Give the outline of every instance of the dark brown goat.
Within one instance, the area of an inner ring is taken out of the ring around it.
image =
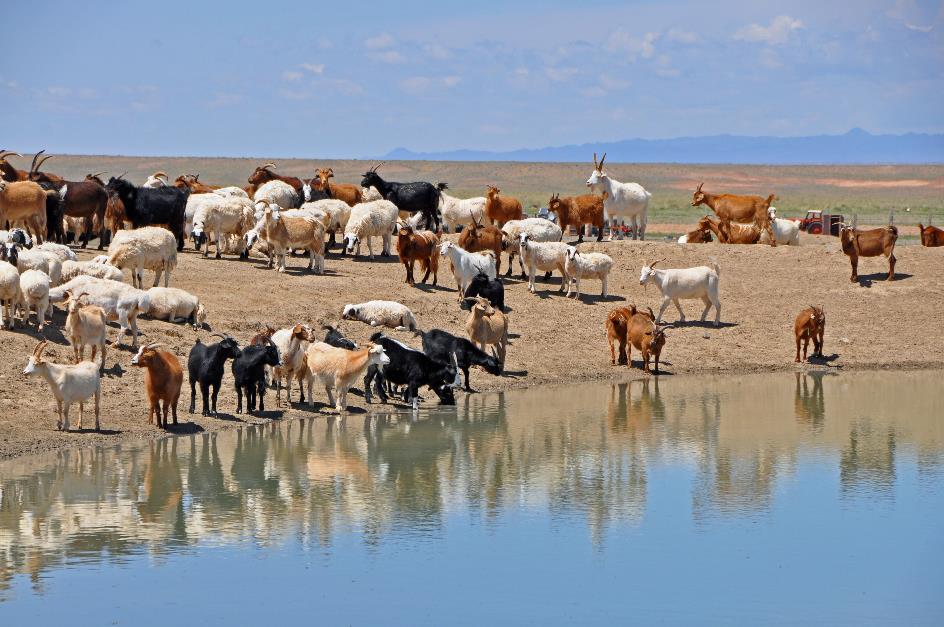
[[[745,223],[752,223],[762,231],[766,231],[770,240],[771,246],[776,246],[776,241],[771,228],[768,210],[775,197],[774,193],[765,198],[759,196],[724,194],[711,194],[701,191],[704,183],[700,183],[693,195],[692,207],[704,204],[711,208],[720,219],[726,219],[732,222]]]
[[[648,316],[650,320],[654,320],[655,316],[650,307],[647,314],[639,312],[634,304],[625,307],[620,307],[611,311],[607,318],[606,325],[606,332],[611,355],[611,365],[628,365],[627,353],[626,349],[629,339],[628,335],[631,322],[634,316],[638,314]],[[614,348],[614,342],[618,343],[619,349],[617,362],[617,354]]]
[[[414,271],[414,265],[416,261],[420,262],[421,268],[425,273],[421,283],[425,284],[430,274],[433,274],[433,285],[437,285],[438,275],[438,261],[440,254],[439,248],[440,240],[436,233],[429,231],[416,231],[409,225],[401,224],[398,231],[397,251],[401,262],[406,270],[406,282],[411,286],[415,284]]]
[[[210,193],[221,187],[219,186],[209,185],[199,181],[199,174],[186,174],[178,176],[176,180],[175,178],[174,186],[181,189],[189,189],[191,193],[195,194],[202,193]]]
[[[860,230],[856,227],[842,224],[840,228],[840,239],[843,252],[849,257],[852,269],[850,281],[854,282],[858,280],[857,268],[859,257],[874,257],[883,255],[889,259],[889,268],[887,280],[893,280],[896,261],[894,254],[894,249],[898,236],[898,229],[893,225],[889,225],[875,229]]]
[[[603,195],[588,194],[572,197],[561,198],[559,194],[553,194],[548,203],[548,209],[557,215],[557,222],[562,231],[562,236],[567,233],[570,226],[576,227],[578,231],[578,238],[577,243],[583,243],[583,225],[590,224],[598,229],[597,242],[603,240],[604,212],[603,207],[604,199]]]
[[[918,225],[920,233],[922,246],[929,247],[937,247],[944,246],[944,230],[930,225],[925,227],[920,222]]]
[[[272,171],[276,168],[275,164],[270,162],[256,168],[248,178],[248,183],[253,186],[254,190],[266,182],[273,180],[280,180],[292,186],[298,194],[302,193],[303,182],[300,178],[296,177],[280,175]]]
[[[499,228],[493,225],[484,225],[477,223],[464,227],[458,239],[458,245],[462,248],[469,252],[476,252],[489,250],[494,252],[496,260],[496,274],[500,274],[500,270],[503,233]]]
[[[325,192],[329,197],[341,200],[353,207],[354,205],[363,202],[362,189],[359,185],[339,183],[331,183],[330,179],[334,177],[334,173],[332,168],[323,168],[316,171],[316,177],[312,179],[314,189]]]
[[[803,360],[806,360],[809,343],[812,338],[814,345],[814,351],[813,356],[823,357],[823,342],[826,320],[824,308],[811,305],[796,316],[794,328],[796,345],[796,352],[795,363],[801,362],[800,351],[801,340],[803,344]]]

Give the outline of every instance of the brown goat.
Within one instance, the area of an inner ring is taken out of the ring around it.
[[[113,234],[120,230],[132,228],[131,223],[128,219],[125,210],[123,202],[117,194],[109,194],[104,215],[104,220],[105,228],[109,230]],[[92,228],[86,225],[87,230]]]
[[[499,228],[505,224],[508,220],[519,220],[524,218],[522,206],[518,199],[511,197],[503,197],[499,196],[501,190],[494,186],[489,185],[487,188],[486,200],[484,213],[493,226],[497,223]]]
[[[937,247],[944,246],[944,230],[930,225],[925,227],[920,222],[918,225],[920,233],[922,246],[929,247]]]
[[[415,284],[414,273],[414,265],[416,261],[420,262],[421,268],[425,273],[421,283],[425,284],[430,274],[433,274],[433,285],[437,285],[438,275],[438,260],[440,256],[439,246],[440,240],[436,233],[429,231],[416,231],[409,225],[401,224],[398,231],[397,249],[400,260],[406,270],[406,282],[411,286]]]
[[[800,363],[800,351],[801,339],[803,342],[803,360],[806,360],[809,342],[812,338],[814,345],[814,351],[813,356],[823,357],[823,342],[826,320],[824,307],[811,306],[803,310],[796,316],[794,328],[796,345],[796,353],[795,362]]]
[[[302,193],[303,182],[300,178],[289,176],[279,175],[272,171],[277,167],[272,163],[267,163],[262,166],[257,167],[248,178],[247,182],[253,186],[253,191],[260,186],[265,183],[272,180],[280,180],[292,186],[298,194]]]
[[[726,218],[721,218],[718,225],[719,239],[722,243],[733,244],[754,244],[759,242],[761,235],[761,230],[756,224],[742,224],[734,223]]]
[[[7,161],[7,157],[13,156],[22,157],[22,154],[12,151],[0,150],[0,179],[10,182],[29,180],[29,171],[21,170],[17,169]],[[40,153],[37,153],[33,160],[34,165],[36,159]]]
[[[503,233],[500,228],[492,225],[483,225],[475,222],[474,224],[465,226],[461,232],[457,242],[459,246],[469,252],[476,252],[489,250],[494,252],[496,260],[496,274],[500,274]]]
[[[175,179],[174,186],[180,189],[188,189],[192,194],[205,193],[210,193],[221,187],[219,186],[209,185],[199,181],[199,174],[185,174],[179,176]]]
[[[711,194],[701,191],[704,183],[700,183],[693,195],[692,207],[704,204],[711,208],[719,218],[740,223],[752,223],[762,231],[767,232],[772,246],[776,246],[776,241],[771,228],[768,210],[776,195],[771,194],[765,199],[759,196],[724,194]]]
[[[607,338],[611,355],[611,365],[627,365],[627,354],[626,350],[628,339],[628,329],[633,316],[639,313],[635,305],[632,304],[627,307],[620,307],[613,310],[609,313],[606,323],[606,330]],[[614,342],[618,343],[619,349],[617,362],[617,354],[614,348]],[[655,316],[650,308],[649,313],[653,321]]]
[[[256,345],[262,345],[271,341],[272,336],[277,330],[268,324],[260,324],[259,330],[250,340],[249,345],[255,346]]]
[[[707,230],[715,235],[720,243],[726,243],[719,227],[719,223],[713,220],[706,214],[703,218],[701,218],[697,224],[698,229],[703,231]]]
[[[597,242],[603,241],[604,215],[604,199],[603,195],[588,194],[572,197],[561,198],[559,194],[553,194],[548,203],[548,210],[556,214],[558,224],[562,231],[562,236],[567,233],[570,226],[576,227],[578,234],[577,243],[583,243],[583,225],[590,224],[598,229]]]
[[[638,312],[630,319],[627,334],[629,342],[627,349],[627,365],[631,366],[632,360],[631,354],[633,346],[642,353],[643,368],[646,373],[651,373],[650,366],[650,359],[654,357],[655,374],[658,374],[660,355],[665,343],[665,337],[664,332],[668,325],[661,325],[655,322],[651,311],[647,314]]]
[[[323,168],[316,171],[316,177],[312,179],[312,184],[315,189],[325,192],[330,198],[338,199],[343,201],[352,207],[357,204],[363,201],[363,197],[362,188],[358,185],[353,184],[331,183],[330,179],[334,177],[334,173],[332,168]]]
[[[887,280],[893,280],[896,261],[894,254],[894,249],[898,236],[898,229],[893,225],[863,231],[853,226],[841,224],[840,231],[840,239],[843,252],[850,258],[852,270],[850,281],[854,282],[858,280],[857,268],[859,257],[874,257],[883,255],[889,259],[889,268]]]
[[[161,344],[151,343],[141,347],[132,359],[131,364],[146,369],[145,376],[145,384],[149,402],[149,411],[148,424],[154,424],[154,414],[157,414],[157,427],[166,428],[168,424],[168,408],[172,412],[174,426],[178,423],[177,414],[177,405],[183,381],[183,372],[178,358],[171,352],[157,348]],[[163,417],[160,409],[163,404]]]
[[[471,304],[470,314],[467,319],[465,327],[471,341],[479,346],[480,350],[485,351],[487,345],[497,346],[492,353],[504,367],[508,342],[508,317],[502,312],[492,306],[489,301],[480,296],[476,296],[463,299]]]

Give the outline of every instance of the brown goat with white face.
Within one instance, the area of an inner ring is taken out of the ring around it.
[[[503,197],[499,195],[501,191],[498,187],[488,185],[487,190],[485,208],[485,215],[490,221],[492,225],[497,224],[499,228],[505,224],[508,220],[518,220],[523,219],[524,215],[520,201],[512,197]]]
[[[476,223],[465,226],[458,237],[458,245],[465,250],[469,252],[477,252],[489,250],[494,252],[496,261],[496,274],[500,273],[503,233],[499,228],[493,225],[484,225]]]
[[[627,335],[630,346],[627,346],[627,365],[631,365],[632,360],[631,355],[633,346],[642,353],[643,368],[646,373],[651,373],[650,366],[650,359],[654,357],[655,373],[658,375],[660,355],[665,343],[665,337],[664,332],[668,325],[661,325],[655,322],[651,310],[648,314],[636,312],[630,320]]]
[[[918,225],[920,233],[921,241],[922,246],[929,247],[937,247],[944,246],[944,230],[930,225],[924,227],[920,222]]]
[[[883,255],[889,259],[889,268],[887,280],[893,281],[896,258],[893,254],[898,235],[898,229],[893,225],[863,231],[855,227],[842,224],[840,228],[840,239],[843,252],[849,257],[852,269],[850,281],[854,282],[858,280],[857,268],[859,257],[874,257]]]
[[[161,345],[155,342],[141,347],[136,355],[130,360],[132,365],[146,369],[145,376],[145,383],[149,401],[149,411],[148,424],[154,424],[154,414],[157,414],[157,427],[166,428],[168,424],[168,409],[170,409],[173,417],[173,424],[177,425],[177,405],[182,387],[183,375],[182,369],[178,358],[168,351],[157,348]],[[163,417],[161,409],[163,404]]]
[[[732,222],[745,223],[752,223],[763,232],[767,232],[772,246],[776,246],[776,241],[771,229],[768,208],[775,198],[774,193],[765,198],[759,196],[726,194],[711,194],[701,191],[704,183],[700,183],[693,195],[692,207],[704,204],[711,208],[720,219],[726,219]]]
[[[363,194],[362,189],[359,185],[339,183],[333,183],[329,180],[335,176],[332,168],[323,168],[316,171],[316,177],[312,179],[314,189],[325,192],[329,197],[341,200],[353,207],[355,205],[363,201]]]
[[[439,237],[431,231],[416,231],[409,225],[401,224],[398,231],[397,249],[400,261],[404,265],[406,272],[406,282],[411,286],[415,284],[414,271],[414,265],[416,261],[420,261],[421,269],[426,272],[420,283],[425,284],[430,274],[433,274],[433,285],[437,285],[438,275],[439,246],[440,242]]]
[[[810,340],[814,342],[814,351],[813,356],[823,357],[823,348],[826,319],[824,308],[811,305],[796,316],[794,328],[796,345],[796,352],[795,363],[801,363],[800,350],[801,340],[803,344],[803,360],[807,359],[807,352]]]

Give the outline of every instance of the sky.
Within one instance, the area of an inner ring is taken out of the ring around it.
[[[520,1],[272,2],[56,2],[13,0],[2,15],[7,63],[0,65],[0,149],[88,154],[303,157],[340,158],[378,156],[398,146],[420,151],[471,149],[505,150],[626,139],[732,134],[789,136],[842,133],[856,126],[873,133],[944,132],[944,1],[766,2],[748,0],[682,1]]]

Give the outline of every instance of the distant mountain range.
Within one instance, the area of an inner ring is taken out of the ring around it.
[[[944,135],[911,133],[898,135],[873,135],[857,127],[844,134],[795,137],[746,136],[724,135],[651,140],[637,139],[500,152],[473,150],[419,153],[403,148],[396,148],[381,158],[392,160],[565,162],[591,161],[594,150],[600,155],[607,153],[607,162],[652,163],[826,164],[927,163],[944,163]]]

